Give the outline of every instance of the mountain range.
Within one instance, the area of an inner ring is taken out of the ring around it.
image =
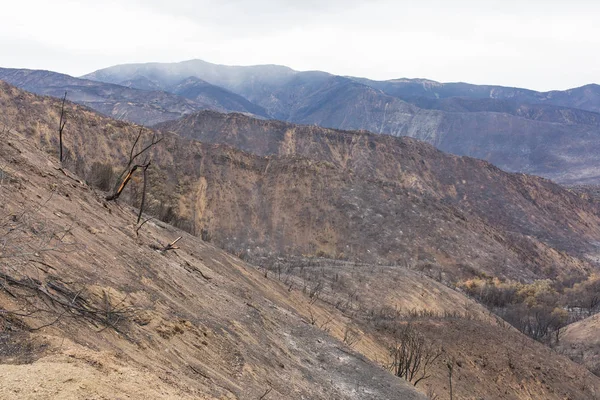
[[[265,116],[264,110],[252,104],[240,96],[196,78],[188,78],[176,83],[165,91],[155,87],[142,78],[131,80],[120,85],[110,84],[89,80],[76,78],[63,74],[47,71],[0,68],[0,79],[34,93],[62,98],[66,93],[69,100],[85,105],[114,118],[149,125],[177,118],[195,111],[207,109],[225,112],[232,111],[251,113],[258,116]]]
[[[431,395],[448,393],[448,361],[455,364],[454,395],[459,398],[523,399],[588,399],[600,389],[600,378],[501,321],[461,290],[474,279],[535,285],[557,285],[578,276],[584,279],[597,271],[600,213],[596,202],[542,178],[505,172],[484,161],[446,154],[425,143],[409,138],[323,128],[207,111],[157,126],[158,130],[142,129],[141,143],[156,135],[164,139],[152,149],[146,211],[154,217],[136,232],[135,211],[127,203],[139,204],[141,177],[135,176],[118,205],[105,201],[106,194],[85,183],[95,181],[99,170],[121,171],[141,127],[104,116],[86,107],[66,101],[65,161],[58,163],[56,125],[60,112],[61,99],[38,96],[0,82],[0,172],[1,213],[8,222],[7,229],[43,239],[47,228],[64,231],[73,250],[27,255],[21,270],[0,261],[0,272],[39,283],[53,297],[72,288],[88,307],[101,305],[107,316],[133,307],[137,311],[101,328],[74,317],[55,322],[39,334],[34,330],[57,319],[53,314],[0,319],[10,330],[0,338],[18,350],[0,357],[0,371],[7,379],[0,392],[4,396],[19,388],[22,397],[72,390],[111,397],[115,390],[139,399],[150,396],[256,399],[270,390],[281,398],[423,398],[418,392],[382,369],[389,366],[389,345],[395,340],[393,324],[414,326],[428,343],[444,350],[430,369],[431,377],[416,388]],[[13,282],[0,292],[0,303],[4,309],[15,309],[23,291],[29,304],[36,298]],[[155,250],[181,236],[180,248],[160,253]],[[198,234],[197,238],[163,222],[160,218]],[[11,229],[26,214],[27,229]],[[22,385],[22,375],[35,384]]]
[[[365,130],[373,133],[413,137],[427,142],[446,152],[484,159],[507,171],[529,173],[549,178],[564,184],[592,184],[600,182],[600,165],[596,156],[600,148],[600,86],[591,85],[565,91],[537,92],[525,89],[455,83],[441,83],[420,79],[399,79],[387,81],[376,81],[360,78],[337,76],[320,71],[298,72],[286,67],[271,65],[247,67],[237,67],[212,64],[199,60],[168,64],[155,63],[118,65],[91,73],[81,79],[44,71],[0,70],[0,79],[33,92],[61,97],[67,90],[71,99],[111,116],[150,126],[154,124],[177,119],[201,110],[215,110],[221,112],[237,112],[263,119],[274,119],[301,124],[348,130]]]

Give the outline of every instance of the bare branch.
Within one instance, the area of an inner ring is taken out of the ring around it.
[[[395,338],[396,342],[390,348],[390,352],[391,362],[389,368],[396,376],[403,378],[411,383],[415,386],[422,381],[429,378],[428,369],[442,354],[442,350],[427,343],[425,337],[413,328],[410,323],[400,329],[396,334]]]
[[[263,395],[259,397],[259,400],[262,400],[266,398],[269,393],[273,390],[271,386],[270,387],[270,383],[268,389],[267,388]]]
[[[63,159],[63,131],[65,127],[66,123],[66,116],[64,107],[66,101],[67,93],[65,90],[65,94],[62,101],[60,117],[59,124],[59,160],[62,165]]]
[[[163,253],[170,250],[179,249],[179,247],[175,245],[178,241],[182,239],[182,237],[180,236],[172,242],[170,243],[160,250]]]
[[[139,230],[148,222],[154,218],[150,217],[145,220],[140,224],[137,227],[135,233],[136,231],[136,236],[140,235],[139,234]]]
[[[147,181],[147,170],[150,165],[150,162],[148,162],[142,167],[143,169],[143,182],[142,197],[138,215],[137,222],[135,223],[139,224],[144,210],[146,197]],[[137,234],[137,229],[136,232]]]

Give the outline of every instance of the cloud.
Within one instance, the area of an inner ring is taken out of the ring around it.
[[[156,0],[91,1],[56,0],[52,2],[39,0],[18,1],[3,5],[3,23],[0,27],[0,48],[5,66],[13,66],[51,69],[77,75],[117,63],[156,61],[168,62],[196,58],[218,63],[242,65],[269,63],[283,64],[299,70],[318,69],[345,75],[357,75],[380,79],[403,77],[423,77],[443,81],[463,81],[528,87],[538,89],[565,88],[600,80],[600,57],[596,50],[600,44],[600,28],[594,18],[600,14],[600,5],[583,0],[574,0],[568,3],[556,0],[522,2],[513,0],[497,1],[456,0],[451,2],[438,0],[405,1],[397,0],[344,1],[286,0],[172,0],[168,2]]]

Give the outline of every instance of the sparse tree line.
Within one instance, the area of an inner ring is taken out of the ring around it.
[[[600,277],[594,274],[587,277],[581,275],[555,281],[547,280],[539,280],[526,284],[487,277],[471,279],[459,285],[467,294],[483,304],[496,314],[522,332],[536,340],[552,345],[559,341],[561,332],[566,325],[594,314],[600,311]]]

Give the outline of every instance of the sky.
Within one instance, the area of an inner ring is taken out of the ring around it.
[[[523,87],[538,90],[564,89],[600,82],[600,2],[589,0],[502,0],[370,0],[366,1],[346,0],[123,0],[117,1],[75,0],[3,0],[0,30],[0,67],[44,69],[80,76],[98,69],[118,64],[140,62],[175,62],[198,58],[213,63],[234,65],[279,64],[298,70],[321,70],[340,75],[358,76],[381,80],[399,78],[426,78],[444,82],[464,82]]]

